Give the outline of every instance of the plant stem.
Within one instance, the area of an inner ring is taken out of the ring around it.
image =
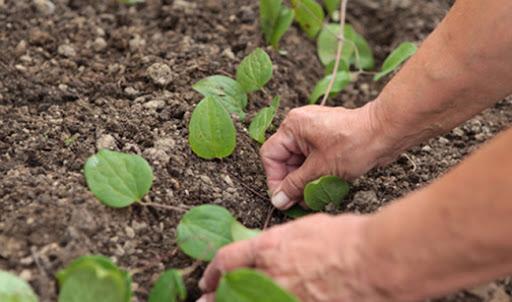
[[[203,262],[201,261],[196,261],[189,266],[179,270],[180,274],[184,277],[188,276],[189,275],[195,271]]]
[[[337,37],[338,41],[338,45],[336,54],[335,63],[331,79],[320,104],[323,107],[326,103],[330,93],[331,92],[335,82],[341,58],[344,42],[344,27],[346,20],[346,8],[348,0],[341,0],[340,11],[340,25],[339,36]]]

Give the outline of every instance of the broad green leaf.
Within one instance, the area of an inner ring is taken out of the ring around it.
[[[38,298],[37,297],[28,283],[22,279],[8,272],[0,271],[0,302],[37,302]]]
[[[146,160],[140,156],[103,149],[88,159],[85,165],[84,169],[86,181],[90,190],[101,202],[110,207],[119,208],[128,206],[135,202],[140,201],[144,195],[148,193],[152,185],[153,177],[152,169]]]
[[[224,208],[216,205],[203,205],[191,209],[182,218],[177,228],[177,241],[178,245],[183,252],[189,256],[199,260],[210,261],[221,247],[232,242],[231,228],[232,224],[235,220],[233,216]]]
[[[341,0],[323,0],[324,4],[329,15],[331,16],[337,11],[340,6],[341,2]]]
[[[401,44],[394,50],[391,53],[385,60],[382,67],[381,66],[381,71],[374,76],[374,81],[377,81],[381,79],[385,76],[393,71],[405,61],[416,53],[417,48],[415,44],[410,42],[405,42]]]
[[[146,1],[144,0],[117,0],[121,3],[128,5],[134,5],[139,3],[143,3]]]
[[[320,4],[319,4],[314,0],[291,0],[292,7],[295,13],[295,18],[304,32],[311,38],[314,38],[318,33],[322,27],[324,19],[324,12]]]
[[[236,144],[236,131],[232,120],[229,114],[217,99],[217,97],[211,96],[207,96],[197,105],[192,114],[189,126],[189,143],[193,152],[200,157],[205,159],[220,158],[228,156],[234,151]]]
[[[253,270],[244,268],[232,271],[224,275],[221,279],[216,292],[215,301],[218,302],[260,302],[270,301],[289,302],[299,302],[299,300],[292,294],[278,286],[275,282],[263,273]]]
[[[318,82],[315,86],[309,98],[309,104],[315,104],[320,97],[324,95],[327,89],[332,78],[332,75],[328,75]],[[334,96],[345,88],[351,81],[351,77],[349,73],[344,71],[341,71],[336,74],[336,77],[329,96]]]
[[[325,76],[331,75],[334,68],[335,62],[335,61],[330,62],[325,68],[324,72]],[[348,65],[345,61],[341,60],[340,60],[338,68],[338,72],[342,71],[347,72],[349,72],[349,67]]]
[[[66,268],[57,273],[60,289],[59,298],[58,302],[95,302],[99,301],[106,302],[127,302],[131,301],[131,279],[128,273],[121,270],[106,257],[98,256],[84,256],[74,261]]]
[[[260,0],[259,3],[260,21],[260,25],[266,41],[267,43],[271,43],[273,35],[275,31],[275,27],[279,17],[282,5],[282,0]]]
[[[205,96],[217,96],[221,103],[228,112],[237,114],[243,120],[245,116],[244,110],[247,105],[247,96],[245,92],[238,82],[228,77],[220,75],[215,75],[203,79],[199,81],[192,86],[198,92]]]
[[[181,275],[176,269],[171,269],[164,272],[159,278],[154,285],[149,294],[149,298],[148,302],[182,302],[186,301],[187,295],[187,291],[183,279]]]
[[[293,21],[294,17],[294,11],[282,5],[278,19],[274,26],[273,32],[269,43],[276,49],[280,48],[279,47],[279,42],[284,34],[285,34],[291,25]]]
[[[300,205],[297,204],[292,207],[284,212],[287,217],[294,218],[294,219],[298,218],[314,213],[313,211],[302,208]]]
[[[232,223],[231,228],[231,232],[232,240],[235,241],[239,241],[244,240],[251,239],[257,236],[261,233],[261,230],[255,229],[250,229],[246,227],[237,221],[235,219]]]
[[[349,192],[349,188],[348,183],[335,176],[323,176],[318,179],[307,184],[304,190],[304,200],[307,205],[311,209],[315,211],[319,211],[323,209],[327,204],[332,203],[336,205],[336,206],[340,206],[343,199]]]
[[[271,106],[267,107],[261,109],[253,119],[249,127],[249,135],[255,140],[262,144],[264,143],[265,139],[265,133],[269,126],[270,126],[275,115],[281,99],[277,96],[273,100]]]
[[[338,46],[338,42],[337,35],[339,35],[340,30],[340,26],[337,24],[326,24],[323,28],[318,37],[317,42],[317,50],[319,58],[323,65],[328,65],[336,59],[336,55]],[[353,29],[351,25],[346,24],[344,27],[344,40],[342,52],[341,59],[344,62],[348,65],[349,62],[354,53],[354,41],[356,33]]]
[[[359,62],[358,62],[354,52],[352,59],[352,61],[356,67],[368,70],[373,69],[375,64],[374,60],[373,53],[368,43],[364,37],[360,34],[354,31],[354,42],[358,51],[359,55]],[[360,66],[358,66],[359,64],[360,62]]]
[[[257,48],[242,60],[240,64],[237,69],[236,78],[242,87],[247,93],[256,91],[260,89],[271,79],[272,75],[272,63],[270,58],[266,52],[260,48]]]

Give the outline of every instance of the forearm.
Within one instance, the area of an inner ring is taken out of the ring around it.
[[[373,283],[380,284],[382,289],[395,296],[396,301],[414,301],[451,292],[461,288],[489,281],[512,272],[512,242],[509,237],[512,226],[512,179],[509,174],[512,169],[512,158],[509,153],[512,148],[512,130],[508,130],[438,181],[422,190],[404,198],[371,217],[364,233],[365,242],[361,257]]]
[[[447,16],[438,27],[425,41],[418,51],[384,89],[375,102],[371,104],[374,118],[378,121],[394,149],[395,156],[407,149],[429,138],[449,130],[506,96],[512,92],[512,30],[512,2],[508,0],[483,1],[479,0],[458,0]]]

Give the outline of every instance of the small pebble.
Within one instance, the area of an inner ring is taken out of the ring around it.
[[[154,63],[147,69],[147,73],[148,77],[152,79],[154,83],[159,85],[164,86],[170,83],[174,78],[173,73],[171,69],[167,64],[161,63]]]
[[[439,137],[438,141],[440,141],[438,142],[445,145],[450,143],[450,142],[447,138],[443,137]]]
[[[164,107],[165,107],[166,104],[164,100],[152,100],[143,104],[143,107],[149,109],[160,109]]]
[[[102,135],[97,139],[96,146],[98,150],[105,149],[116,149],[117,147],[115,139],[112,135],[108,134],[103,134],[105,135]]]
[[[34,0],[33,2],[38,12],[42,14],[47,16],[53,14],[55,11],[55,4],[52,2],[48,0]]]
[[[97,38],[96,38],[92,45],[94,50],[97,52],[99,52],[103,51],[107,47],[107,43],[104,38],[100,37],[99,37]]]
[[[58,47],[58,52],[59,54],[69,58],[74,57],[76,54],[76,52],[72,45],[67,44],[63,44]]]

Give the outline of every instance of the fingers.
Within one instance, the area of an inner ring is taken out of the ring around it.
[[[208,293],[214,291],[218,284],[220,277],[225,273],[234,269],[244,267],[253,267],[255,264],[255,254],[259,237],[250,240],[246,240],[234,243],[222,248],[217,254],[213,260],[208,266],[204,273],[203,278],[199,281],[199,286],[203,292]]]
[[[201,298],[196,301],[197,302],[215,302],[215,294],[213,293],[209,293],[211,294],[206,294],[200,297]]]
[[[301,166],[287,174],[278,186],[272,198],[272,204],[279,209],[288,209],[294,204],[301,201],[305,185],[310,181],[320,177],[322,172],[321,163],[314,155],[311,155]]]

